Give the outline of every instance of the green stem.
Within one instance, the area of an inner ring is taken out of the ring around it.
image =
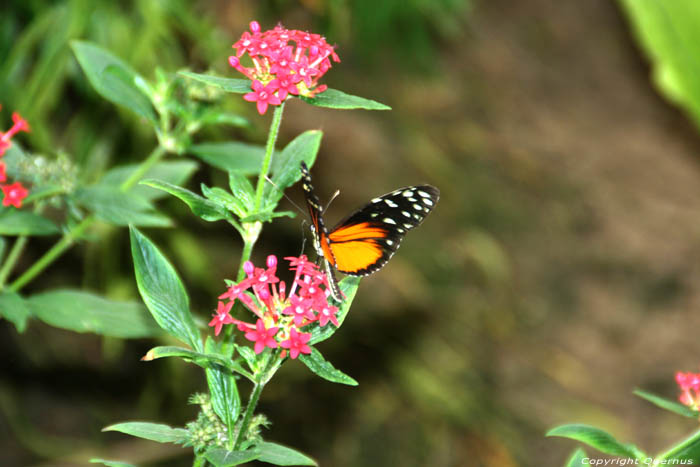
[[[84,219],[73,229],[65,233],[61,239],[26,271],[9,286],[9,291],[16,292],[32,280],[59,257],[95,222],[96,218],[93,214]],[[166,154],[166,150],[161,146],[157,146],[152,152],[120,187],[120,190],[126,192],[143,177],[144,174],[151,168]],[[8,257],[6,264],[10,262]]]
[[[206,464],[206,460],[203,456],[199,455],[195,455],[195,458],[193,463],[193,467],[204,467]]]
[[[244,240],[244,244],[240,260],[239,269],[237,275],[236,281],[239,282],[244,279],[245,273],[243,266],[250,258],[256,239],[253,241]]]
[[[9,253],[5,261],[0,270],[0,290],[2,290],[7,279],[12,269],[16,263],[20,256],[28,240],[26,236],[19,236],[15,241],[12,248]]]
[[[11,291],[15,292],[19,291],[22,287],[32,280],[61,255],[66,250],[72,246],[75,240],[83,234],[83,233],[95,220],[95,216],[89,216],[79,223],[75,228],[68,232],[48,251],[28,269],[7,288]]]
[[[234,443],[232,451],[233,449],[235,451],[243,440],[248,429],[249,424],[260,397],[262,391],[265,385],[261,383],[255,383],[249,401],[245,414],[239,429],[238,435]]]
[[[260,212],[262,201],[264,188],[271,163],[276,141],[278,135],[285,103],[283,102],[280,106],[276,107],[273,116],[267,139],[266,150],[262,165],[261,172],[257,183],[255,205],[255,213]]]

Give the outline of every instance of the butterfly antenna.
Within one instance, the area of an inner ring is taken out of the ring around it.
[[[304,253],[306,240],[306,234],[305,236],[307,223],[306,219],[304,219],[301,224],[302,232],[302,243],[301,250],[299,256],[300,256]]]
[[[330,205],[334,200],[335,198],[339,196],[340,192],[340,190],[336,190],[326,205],[322,212],[322,214],[325,214],[326,210],[330,207]]]
[[[268,182],[276,188],[283,196],[285,198],[304,216],[307,216],[308,213],[296,204],[292,199],[288,197],[280,187],[276,184],[266,175],[265,178]]]

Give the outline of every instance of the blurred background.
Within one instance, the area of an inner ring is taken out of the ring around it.
[[[364,280],[342,331],[319,347],[329,361],[361,383],[356,389],[319,380],[298,362],[287,364],[264,393],[259,407],[274,423],[264,437],[310,454],[324,466],[562,466],[575,443],[543,436],[553,426],[574,421],[596,425],[655,453],[697,429],[697,422],[669,414],[630,394],[636,386],[675,399],[674,371],[698,371],[700,281],[700,4],[691,0],[591,0],[584,2],[481,0],[388,0],[162,1],[10,0],[0,7],[0,95],[2,128],[9,127],[9,111],[18,110],[34,130],[18,138],[24,146],[52,157],[63,153],[96,174],[108,167],[142,160],[156,144],[151,132],[131,114],[100,98],[88,84],[67,43],[74,38],[88,39],[115,53],[149,79],[157,66],[171,73],[184,67],[239,78],[227,64],[230,46],[255,18],[267,29],[281,20],[286,27],[323,33],[343,60],[323,78],[328,86],[391,105],[392,112],[332,111],[293,101],[287,106],[280,136],[280,147],[307,128],[325,132],[314,176],[320,198],[342,191],[326,216],[330,224],[370,198],[405,185],[428,182],[441,188],[442,200],[422,227],[409,235],[386,269]],[[129,460],[142,466],[190,465],[189,450],[99,431],[108,424],[137,418],[180,426],[196,417],[196,407],[185,404],[190,394],[207,388],[201,370],[178,360],[138,362],[145,351],[163,341],[111,339],[59,330],[34,321],[22,335],[6,321],[0,323],[0,466],[85,465],[91,456]],[[198,316],[209,317],[227,278],[234,278],[241,248],[234,230],[221,223],[201,223],[179,201],[163,200],[158,206],[178,222],[176,228],[147,230],[181,273]],[[95,241],[80,243],[24,290],[32,293],[57,287],[82,288],[119,299],[137,298],[126,230],[102,225]],[[253,256],[298,254],[301,243],[301,217],[268,224]],[[251,119],[249,130],[211,129],[207,137],[263,143],[270,116],[261,117],[237,95],[229,95],[230,106]],[[200,182],[226,186],[225,174],[203,165],[188,186],[196,190]],[[27,265],[53,244],[51,238],[32,241],[22,264]],[[299,201],[302,193],[293,187],[288,195]]]

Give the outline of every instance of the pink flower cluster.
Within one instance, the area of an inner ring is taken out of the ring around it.
[[[0,186],[3,196],[2,205],[6,207],[12,205],[19,209],[22,205],[22,202],[27,196],[29,192],[19,181],[11,184],[7,183],[6,164],[0,161]],[[12,113],[13,126],[6,132],[0,131],[0,159],[4,154],[11,146],[11,138],[17,133],[21,131],[30,132],[29,124],[16,113]]]
[[[291,358],[297,358],[299,354],[308,354],[312,351],[308,343],[312,334],[301,329],[317,321],[321,327],[331,321],[335,326],[339,325],[336,315],[338,311],[337,307],[329,305],[328,300],[330,294],[326,275],[313,263],[309,262],[305,255],[285,258],[290,261],[290,270],[295,271],[295,276],[288,295],[286,285],[276,275],[277,259],[273,254],[267,257],[267,268],[257,268],[249,261],[243,264],[247,278],[229,287],[228,291],[220,296],[217,309],[209,325],[215,328],[215,334],[218,335],[225,324],[235,324],[240,331],[244,332],[245,338],[255,343],[254,348],[255,353],[259,354],[266,348],[283,348],[282,357],[288,352]],[[231,317],[229,313],[236,300],[240,301],[258,317],[255,324],[247,323]]]
[[[679,397],[680,402],[697,411],[700,407],[700,373],[690,373],[676,372],[676,380],[681,390],[681,394]]]
[[[244,95],[244,99],[251,102],[256,102],[258,111],[261,115],[265,113],[269,105],[279,105],[290,95],[299,95],[311,98],[327,89],[327,85],[318,85],[318,81],[331,67],[331,59],[336,62],[341,61],[331,45],[320,35],[297,30],[289,30],[280,25],[261,33],[260,26],[255,20],[250,25],[250,33],[246,31],[232,47],[236,49],[236,56],[229,56],[229,64],[252,81],[252,92]],[[252,67],[242,66],[240,58],[247,53],[252,61]]]

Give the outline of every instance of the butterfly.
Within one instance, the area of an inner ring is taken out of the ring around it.
[[[371,274],[382,268],[397,250],[406,233],[421,224],[438,202],[440,193],[436,187],[429,185],[407,186],[375,198],[342,220],[332,229],[328,230],[323,221],[323,209],[314,191],[310,173],[305,163],[301,161],[302,186],[311,220],[311,228],[315,250],[324,263],[325,272],[328,277],[331,294],[336,301],[342,301],[342,294],[337,283],[333,270],[349,275],[362,276]]]

